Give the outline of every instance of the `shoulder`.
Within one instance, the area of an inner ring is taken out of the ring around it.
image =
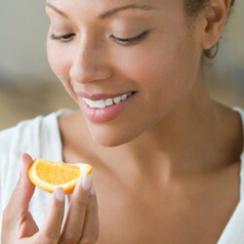
[[[16,125],[1,131],[0,132],[0,157],[1,159],[0,164],[2,164],[3,159],[15,155],[22,155],[22,153],[26,152],[35,157],[40,157],[44,153],[43,150],[44,144],[48,145],[53,143],[53,138],[59,138],[59,134],[58,117],[64,114],[71,113],[71,110],[65,109],[60,109],[60,110],[50,113],[46,115],[39,115],[33,118],[19,122]]]
[[[47,140],[47,145],[50,141],[50,138],[58,136],[58,132],[57,117],[64,112],[62,111],[58,111],[45,115],[40,115],[35,117],[31,119],[25,120],[20,122],[14,126],[1,131],[0,132],[0,165],[1,169],[11,167],[11,165],[16,163],[21,157],[24,152],[26,152],[35,157],[40,157],[43,152],[43,145]]]
[[[6,129],[0,131],[0,146],[1,144],[0,151],[2,146],[6,145],[5,142],[9,142],[7,144],[15,137],[17,137],[21,135],[23,135],[31,131],[33,131],[34,127],[37,125],[40,120],[42,116],[37,116],[37,117],[19,122],[15,125]]]
[[[59,129],[57,121],[58,116],[66,113],[66,110],[61,110],[54,112],[47,115],[40,115],[30,119],[20,122],[14,126],[1,131],[0,132],[0,197],[2,201],[6,203],[5,199],[8,199],[10,192],[12,192],[14,186],[16,182],[19,177],[20,167],[21,158],[23,153],[29,153],[33,158],[38,157],[47,157],[51,159],[59,156],[61,149],[59,138]],[[4,188],[2,187],[4,184]]]
[[[10,153],[10,151],[14,152],[21,151],[21,147],[23,147],[30,139],[37,127],[42,116],[38,116],[38,117],[28,120],[22,121],[15,125],[11,127],[4,130],[0,131],[0,156],[2,159],[7,157],[6,156]]]
[[[0,132],[0,155],[6,155],[10,150],[19,151],[22,149],[26,148],[27,144],[33,147],[33,141],[38,137],[38,133],[42,130],[46,120],[48,119],[43,116],[42,114],[31,119],[25,120],[18,123],[16,125],[6,129]],[[12,147],[15,146],[14,148]]]
[[[239,113],[242,118],[244,119],[244,108],[237,107],[233,107],[233,110]]]
[[[1,201],[0,205],[1,211],[6,204],[15,185],[19,177],[21,157],[23,152],[28,148],[28,144],[31,145],[30,141],[32,137],[34,131],[40,119],[40,116],[36,117],[36,118],[20,122],[14,126],[6,129],[0,132],[0,195]]]

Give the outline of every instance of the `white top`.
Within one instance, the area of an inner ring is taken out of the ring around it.
[[[37,157],[44,158],[56,161],[62,161],[62,144],[57,117],[61,115],[72,112],[71,110],[62,109],[50,114],[46,116],[39,116],[33,119],[21,122],[14,127],[5,130],[0,133],[0,228],[1,230],[2,214],[3,210],[6,205],[19,177],[21,161],[21,157],[24,152],[28,153],[33,157]],[[225,227],[217,244],[244,244],[244,196],[244,150],[241,155],[240,190],[240,200],[233,213],[232,216]],[[46,213],[48,212],[51,198],[51,194],[43,192],[37,188],[31,201],[30,206],[30,210],[39,227],[41,227],[45,220]],[[237,108],[233,108],[240,113],[244,127],[244,110]]]

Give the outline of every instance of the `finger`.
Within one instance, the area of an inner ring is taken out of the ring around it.
[[[65,201],[65,197],[64,192],[62,188],[57,188],[54,193],[53,195],[53,199],[51,208],[49,211],[46,222],[41,231],[41,235],[44,239],[52,242],[56,242],[58,241],[60,237],[63,219],[64,215]]]
[[[71,199],[70,206],[65,224],[63,231],[61,241],[62,239],[62,243],[78,243],[81,237],[83,229],[85,218],[87,205],[88,205],[90,190],[92,182],[92,179],[90,175],[85,175],[80,181],[80,182],[75,189]]]
[[[86,213],[85,224],[81,240],[80,239],[80,244],[91,243],[96,243],[99,235],[99,223],[98,208],[96,195],[95,190],[93,187],[90,197],[90,200],[88,205]]]
[[[32,159],[28,154],[23,154],[22,158],[22,162],[21,173],[17,184],[11,196],[7,207],[8,215],[13,217],[14,215],[15,219],[19,219],[22,215],[28,212],[29,203],[32,196],[34,192],[35,187],[34,186],[30,181],[28,175],[28,170],[33,160]]]
[[[21,192],[17,192],[21,195],[20,196],[19,196],[22,202],[22,206],[26,209],[28,210],[29,202],[34,192],[35,187],[30,181],[28,172],[30,167],[33,162],[33,160],[31,156],[29,154],[25,153],[22,157],[22,169],[21,173],[22,183],[25,190],[25,194],[21,194]]]

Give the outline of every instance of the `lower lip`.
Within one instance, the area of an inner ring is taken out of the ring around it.
[[[111,106],[106,107],[103,109],[97,109],[89,107],[81,98],[82,105],[82,109],[83,113],[87,119],[93,122],[97,123],[101,123],[113,120],[119,116],[119,115],[124,109],[127,104],[131,102],[134,97],[135,97],[136,93],[132,95],[125,100],[117,104],[115,104]]]

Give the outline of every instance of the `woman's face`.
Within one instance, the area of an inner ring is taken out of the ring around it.
[[[170,111],[174,109],[190,95],[191,89],[196,81],[199,70],[201,55],[201,37],[199,28],[190,28],[187,24],[182,0],[125,0],[121,1],[101,0],[74,0],[70,1],[64,0],[49,0],[46,10],[50,18],[50,25],[47,48],[49,61],[51,68],[64,85],[66,90],[79,106],[87,122],[91,134],[101,145],[112,146],[119,145],[129,141],[158,125]],[[132,93],[132,97],[123,96],[124,102],[117,96]]]

